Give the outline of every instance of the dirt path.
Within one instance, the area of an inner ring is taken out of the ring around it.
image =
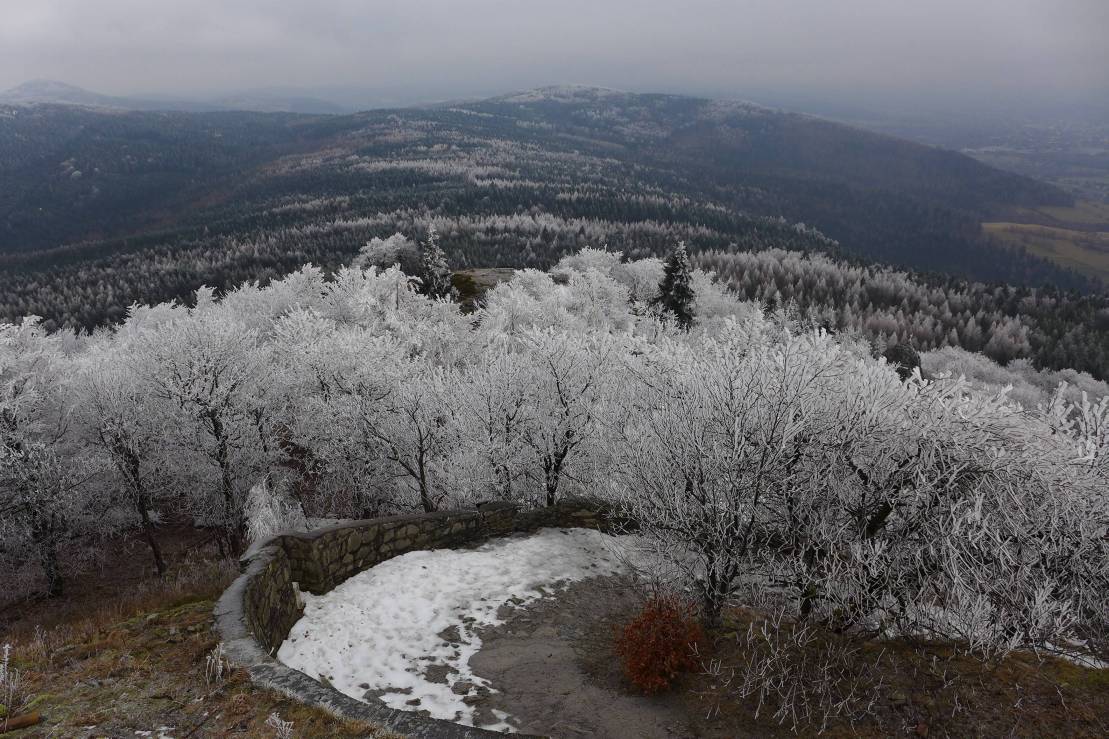
[[[636,605],[635,594],[622,582],[613,578],[596,578],[575,584],[554,599],[546,599],[507,613],[507,624],[481,632],[483,647],[469,662],[476,674],[490,680],[499,691],[486,698],[487,707],[508,713],[519,731],[569,739],[581,737],[665,739],[675,737],[705,736],[704,727],[691,726],[684,703],[673,695],[649,698],[635,694],[624,680],[612,650],[612,631]]]

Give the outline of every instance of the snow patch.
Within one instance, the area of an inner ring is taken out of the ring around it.
[[[313,677],[322,678],[338,690],[360,700],[368,693],[395,709],[427,711],[432,717],[474,725],[475,707],[481,693],[495,690],[487,681],[472,674],[468,659],[482,647],[476,630],[502,623],[497,613],[502,606],[520,606],[555,592],[569,583],[623,571],[617,538],[585,529],[545,529],[529,537],[497,540],[472,550],[411,551],[354,576],[323,596],[305,595],[305,612],[278,651],[278,660]],[[498,729],[509,728],[507,716],[496,715]]]

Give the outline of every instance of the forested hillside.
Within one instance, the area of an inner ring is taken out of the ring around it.
[[[1001,364],[1028,358],[1038,367],[1081,371],[1103,379],[1109,377],[1109,302],[1104,297],[1071,295],[1052,290],[987,285],[950,279],[928,279],[887,268],[846,263],[820,254],[805,254],[775,249],[757,253],[705,252],[695,256],[695,264],[714,273],[742,296],[772,306],[786,306],[810,322],[841,332],[859,333],[880,348],[903,344],[922,352],[951,346],[982,353]]]
[[[277,530],[306,529],[309,517],[365,517],[415,509],[431,512],[497,499],[540,508],[586,493],[606,501],[638,524],[636,544],[656,567],[657,579],[696,597],[702,620],[715,627],[729,602],[772,603],[801,619],[864,640],[901,636],[961,644],[986,657],[1026,648],[1104,657],[1109,577],[1106,495],[1108,396],[1069,402],[1063,388],[1040,407],[1022,407],[1002,392],[976,390],[960,377],[925,378],[873,357],[867,344],[758,309],[693,268],[680,245],[664,262],[594,250],[563,258],[550,273],[525,269],[491,290],[484,305],[468,316],[447,296],[446,269],[433,237],[419,247],[424,268],[417,281],[399,269],[353,266],[328,279],[316,268],[305,267],[262,288],[248,284],[220,298],[201,290],[191,307],[172,304],[136,309],[116,331],[84,335],[44,331],[36,320],[0,325],[0,575],[0,599],[39,589],[58,596],[84,558],[96,558],[124,530],[143,534],[153,566],[162,571],[158,520],[183,520],[216,536],[224,552],[238,553]],[[362,257],[385,251],[377,242]]]
[[[453,266],[548,266],[575,249],[606,244],[633,257],[657,254],[683,238],[693,251],[780,248],[809,252],[833,250],[871,260],[988,280],[1095,289],[1089,280],[1020,251],[990,245],[981,235],[980,222],[1001,207],[1067,202],[1067,196],[1050,186],[986,167],[966,157],[806,117],[743,104],[664,95],[635,95],[585,88],[554,88],[508,97],[438,108],[380,111],[344,116],[119,112],[50,105],[0,106],[0,318],[36,313],[53,325],[92,326],[118,320],[131,303],[186,297],[202,283],[222,289],[246,279],[270,279],[309,260],[329,269],[346,262],[369,238],[437,226]]]
[[[0,106],[0,175],[6,185],[0,189],[0,253],[28,252],[111,235],[137,233],[161,223],[177,223],[198,205],[191,199],[229,185],[246,171],[300,144],[302,135],[318,142],[324,138],[302,125],[306,120],[292,116],[239,113],[128,112],[63,105]]]

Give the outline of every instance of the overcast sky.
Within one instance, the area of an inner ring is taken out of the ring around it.
[[[1109,89],[1109,0],[522,0],[0,0],[0,90],[34,78],[56,79],[110,94],[191,94],[259,87],[351,86],[373,90],[411,89],[415,95],[468,95],[568,82],[644,90],[734,93],[768,90],[868,97],[917,95],[938,99],[995,94],[1003,97],[1106,96]]]

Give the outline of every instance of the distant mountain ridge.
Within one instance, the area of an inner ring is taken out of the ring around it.
[[[493,110],[524,120],[541,119],[567,130],[579,130],[624,144],[666,144],[659,154],[671,159],[694,157],[717,170],[729,169],[775,176],[815,175],[855,186],[895,188],[940,200],[952,207],[989,210],[998,205],[1070,205],[1072,198],[1055,186],[990,167],[957,152],[873,132],[817,116],[784,111],[750,102],[666,94],[646,94],[578,85],[558,85],[472,102],[469,107],[488,111]]]
[[[351,110],[335,103],[307,96],[268,90],[254,90],[197,99],[155,96],[141,97],[104,95],[62,82],[51,80],[32,80],[0,93],[0,104],[19,105],[50,104],[133,111],[151,111],[210,112],[226,111],[269,112],[285,112],[315,115],[349,113]]]
[[[48,103],[82,105],[97,107],[123,107],[124,98],[118,98],[91,92],[82,88],[53,80],[32,80],[0,93],[0,101],[11,104]]]

